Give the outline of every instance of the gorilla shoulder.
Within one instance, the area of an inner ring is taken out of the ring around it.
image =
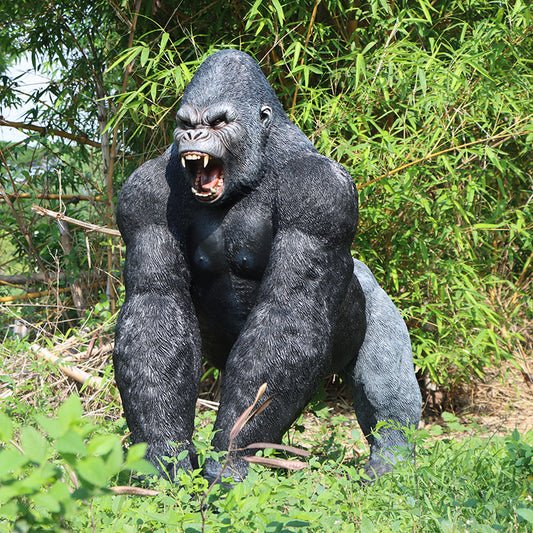
[[[281,224],[300,226],[308,233],[331,240],[351,243],[357,227],[358,217],[358,209],[357,192],[353,179],[343,166],[329,158],[313,152],[304,152],[291,159],[278,174],[278,195],[277,202]]]
[[[166,225],[166,214],[167,204],[170,193],[170,188],[167,178],[167,174],[174,158],[172,152],[172,146],[160,156],[143,164],[130,175],[122,187],[118,196],[116,217],[118,226],[125,241],[137,231],[145,226],[153,224]],[[179,172],[178,165],[171,165]]]

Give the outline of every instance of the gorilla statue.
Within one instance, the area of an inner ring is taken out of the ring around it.
[[[126,245],[125,278],[126,296],[117,323],[114,356],[116,379],[133,442],[147,442],[146,458],[173,480],[178,469],[190,470],[198,466],[192,439],[203,356],[222,373],[221,399],[211,444],[219,451],[228,450],[230,430],[243,411],[251,405],[260,386],[267,382],[266,396],[273,398],[262,412],[246,424],[233,443],[238,449],[255,442],[278,442],[305,408],[326,376],[336,373],[349,382],[359,423],[370,445],[370,458],[364,470],[372,480],[390,470],[397,459],[395,449],[408,447],[403,427],[419,422],[422,401],[414,372],[409,334],[400,314],[363,262],[352,259],[350,250],[358,220],[357,192],[352,178],[342,166],[321,154],[289,119],[257,62],[243,52],[227,50],[212,54],[198,69],[182,96],[173,143],[163,155],[140,166],[119,191],[117,221]],[[204,467],[207,479],[217,479],[221,473],[238,481],[246,476],[248,462],[233,453],[228,466],[210,459]],[[375,433],[378,422],[393,421]]]

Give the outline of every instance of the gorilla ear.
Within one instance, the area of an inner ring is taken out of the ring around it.
[[[261,107],[260,113],[260,117],[262,125],[267,129],[270,124],[272,111],[270,107],[265,105]]]

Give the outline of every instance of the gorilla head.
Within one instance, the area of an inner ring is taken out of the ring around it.
[[[201,65],[186,89],[177,116],[177,127],[174,133],[174,139],[179,151],[181,162],[190,181],[192,192],[198,201],[208,204],[225,201],[254,187],[265,170],[264,156],[271,126],[274,121],[289,122],[273,90],[256,62],[247,54],[233,50],[225,50],[212,55]]]

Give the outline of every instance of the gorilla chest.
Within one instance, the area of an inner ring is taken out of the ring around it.
[[[204,289],[228,278],[234,278],[259,282],[262,277],[268,263],[272,241],[272,225],[270,213],[257,205],[254,209],[235,209],[225,213],[212,210],[203,210],[194,217],[188,236],[188,253],[193,285]]]

